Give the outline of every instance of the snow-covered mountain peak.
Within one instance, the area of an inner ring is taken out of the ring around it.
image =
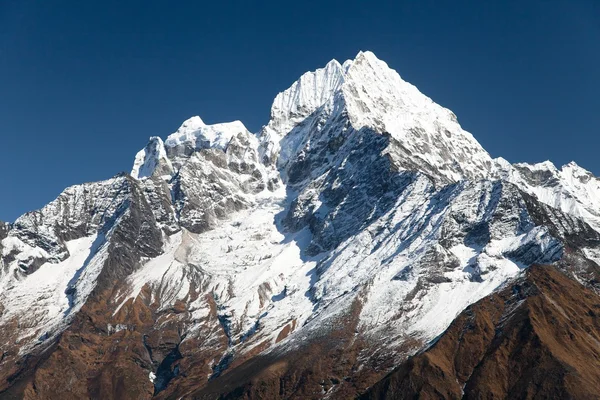
[[[141,179],[149,177],[153,175],[157,168],[160,168],[161,175],[171,175],[173,171],[173,167],[167,156],[163,141],[160,137],[155,136],[150,137],[149,141],[145,148],[139,151],[136,155],[131,173],[131,176],[137,179]]]
[[[354,63],[359,62],[381,62],[386,63],[383,61],[378,59],[374,53],[370,51],[366,51],[360,50],[357,54],[354,60],[346,60]]]
[[[160,175],[172,177],[174,171],[179,169],[184,161],[196,151],[202,149],[214,149],[225,151],[233,138],[239,135],[244,136],[249,143],[254,143],[254,147],[258,146],[254,137],[246,128],[242,122],[238,121],[208,125],[204,123],[200,117],[194,116],[185,121],[176,132],[168,136],[164,142],[158,137],[151,137],[149,143],[136,156],[131,174],[135,179],[142,179],[153,175],[156,169],[160,167]]]
[[[534,164],[522,163],[515,164],[521,167],[526,167],[534,171],[546,171],[554,173],[558,173],[558,170],[554,164],[550,161],[548,160]]]
[[[570,161],[570,162],[564,165],[563,165],[561,169],[569,168],[576,169],[581,169],[585,171],[585,169],[581,167],[574,161]]]
[[[507,161],[503,159],[495,159],[496,167],[498,175],[501,179],[511,180],[511,175],[519,174],[525,176],[530,180],[532,184],[539,185],[551,186],[560,181],[571,185],[582,184],[586,184],[593,180],[597,181],[597,178],[589,171],[581,167],[573,161],[564,165],[559,169],[549,160],[542,162],[530,164],[528,163],[519,163],[511,164]]]
[[[355,129],[367,127],[381,133],[389,133],[400,151],[398,163],[407,167],[420,169],[438,179],[451,182],[463,179],[478,179],[487,175],[492,165],[492,159],[471,134],[461,128],[454,114],[449,110],[437,104],[411,84],[403,80],[397,72],[370,52],[360,52],[352,63],[348,63],[343,92],[349,118]]]
[[[578,180],[582,183],[587,183],[591,180],[597,180],[597,178],[589,171],[583,168],[573,161],[567,164],[562,166],[561,171],[562,176],[570,176]]]
[[[276,162],[279,156],[284,156],[285,160],[279,160],[278,165],[286,164],[288,158],[294,157],[296,151],[303,151],[299,144],[308,140],[302,137],[315,132],[315,127],[326,125],[330,127],[336,124],[343,130],[347,121],[356,130],[371,129],[378,133],[389,135],[394,143],[389,152],[395,160],[396,165],[408,169],[418,169],[444,182],[454,182],[464,178],[475,179],[486,177],[493,166],[489,155],[471,135],[462,129],[451,111],[436,104],[411,84],[403,80],[398,73],[370,52],[359,52],[355,58],[341,64],[334,59],[323,68],[305,74],[288,89],[277,96],[272,107],[270,120],[260,133],[262,159],[270,163]],[[282,140],[294,130],[294,138]],[[305,125],[306,131],[301,134],[297,129]]]
[[[178,133],[193,132],[206,125],[203,121],[199,116],[192,116],[183,122],[179,129],[175,132]]]
[[[503,170],[504,171],[508,171],[512,165],[509,161],[502,157],[498,157],[493,159],[494,166],[494,170],[497,174],[501,174]]]
[[[520,189],[535,197],[540,201],[574,216],[586,220],[596,231],[600,231],[600,181],[590,172],[580,167],[574,161],[562,166],[560,170],[550,161],[546,161],[534,164],[522,163],[511,164],[502,159],[495,159],[495,170],[492,177],[505,180],[517,185]]]
[[[291,119],[291,121],[285,121],[291,124],[298,118],[307,117],[319,107],[330,100],[332,96],[341,86],[344,80],[344,71],[338,60],[332,60],[324,67],[312,72],[308,72],[304,74],[286,90],[277,95],[272,105],[271,114],[272,119],[281,118]]]
[[[204,148],[216,148],[224,150],[232,137],[240,133],[248,133],[248,131],[241,121],[237,121],[207,125],[197,116],[195,116],[185,121],[179,129],[174,133],[168,136],[165,142],[166,148],[175,148],[181,146],[189,146],[195,149]]]
[[[276,161],[275,159],[279,153],[279,143],[284,136],[323,106],[328,103],[332,104],[335,94],[339,91],[344,80],[344,69],[337,60],[332,60],[325,67],[304,74],[286,90],[277,95],[271,107],[271,117],[269,122],[263,129],[259,135],[261,139],[261,149],[260,154],[262,159],[270,163]]]

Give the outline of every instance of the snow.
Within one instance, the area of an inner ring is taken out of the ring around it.
[[[276,96],[271,109],[271,118],[268,124],[261,133],[263,144],[261,151],[261,158],[265,156],[271,158],[276,156],[280,150],[280,141],[289,131],[326,103],[331,102],[344,81],[344,73],[339,61],[333,60],[324,67],[313,72],[308,72],[301,76],[299,80],[293,83],[291,87]]]
[[[334,250],[309,257],[304,252],[313,237],[307,227],[295,233],[286,232],[279,222],[296,194],[281,188],[275,192],[262,192],[253,197],[254,207],[233,214],[214,229],[199,235],[183,230],[167,239],[161,255],[147,262],[128,279],[129,292],[120,294],[118,311],[128,300],[137,298],[143,287],[148,285],[161,310],[189,297],[194,286],[196,298],[191,308],[196,321],[208,316],[209,306],[204,295],[211,294],[216,301],[219,315],[227,319],[231,346],[247,352],[259,341],[267,339],[273,342],[284,325],[296,320],[297,332],[290,335],[289,346],[317,334],[335,318],[345,313],[359,294],[363,303],[359,326],[364,333],[392,347],[408,335],[430,341],[441,333],[464,308],[492,292],[501,285],[519,274],[524,266],[509,258],[510,253],[534,243],[544,249],[550,246],[547,230],[529,225],[526,232],[519,234],[501,233],[511,226],[498,225],[492,239],[486,246],[475,246],[459,243],[447,250],[438,244],[444,226],[456,214],[476,225],[480,219],[493,218],[488,207],[499,204],[497,196],[506,195],[490,182],[457,185],[447,196],[437,197],[429,178],[419,175],[397,199],[394,207],[366,229],[349,238]],[[443,262],[454,267],[439,273],[446,281],[425,285],[416,297],[408,296],[425,280],[436,276],[426,258],[432,251],[442,254]],[[315,194],[314,213],[321,216],[334,212]],[[400,271],[413,271],[398,279]],[[189,327],[192,333],[201,326]]]
[[[131,176],[137,179],[142,179],[152,176],[158,168],[162,168],[160,177],[166,181],[170,180],[181,166],[183,162],[180,158],[187,159],[193,150],[204,149],[216,149],[225,151],[233,138],[240,134],[250,136],[248,131],[243,124],[239,121],[209,125],[205,124],[200,117],[194,116],[185,121],[176,132],[168,136],[164,143],[160,137],[151,137],[146,147],[137,153],[132,167]],[[257,140],[252,135],[252,139]]]
[[[417,88],[401,79],[400,75],[369,51],[358,53],[355,59],[347,61],[342,65],[334,59],[323,68],[305,74],[288,89],[278,95],[273,103],[269,124],[260,132],[261,143],[261,155],[272,159],[279,155],[278,165],[282,166],[299,151],[299,144],[307,133],[299,133],[286,137],[293,129],[301,124],[311,130],[315,123],[307,122],[312,119],[335,120],[345,114],[356,131],[366,127],[381,133],[388,133],[401,144],[407,153],[397,155],[391,151],[392,156],[405,161],[409,157],[412,162],[423,167],[432,165],[437,168],[436,175],[445,182],[455,182],[465,178],[482,178],[489,174],[492,164],[492,159],[471,134],[461,128],[452,112],[434,103],[431,99],[419,92]]]
[[[56,264],[48,262],[40,266],[38,270],[21,280],[16,280],[10,275],[4,275],[2,282],[2,291],[0,295],[0,303],[4,305],[5,311],[0,318],[0,324],[4,324],[13,319],[20,319],[25,313],[28,317],[29,323],[32,327],[20,329],[19,334],[21,340],[33,337],[38,337],[47,332],[53,335],[64,321],[64,316],[75,313],[82,306],[85,299],[91,290],[96,276],[89,276],[88,287],[82,286],[77,295],[81,301],[73,303],[65,292],[74,278],[82,268],[94,269],[103,263],[104,253],[96,248],[97,236],[91,236],[67,242],[67,246],[70,256],[65,260]],[[14,243],[14,238],[8,238],[3,241],[3,245],[7,241]],[[35,324],[30,323],[35,320]]]
[[[483,282],[470,282],[465,279],[460,281],[448,283],[441,283],[428,293],[420,307],[425,313],[419,315],[414,324],[410,325],[408,333],[418,334],[432,340],[444,331],[450,324],[466,307],[487,296],[511,278],[517,277],[521,269],[509,260],[494,261],[497,271]],[[487,258],[482,258],[479,262],[494,262]]]
[[[166,273],[173,270],[176,274],[184,266],[176,260],[175,253],[181,244],[183,232],[179,232],[167,238],[167,240],[161,255],[147,262],[144,266],[144,268],[137,271],[129,277],[129,283],[130,293],[116,308],[113,315],[117,314],[121,308],[129,298],[136,298],[146,283],[151,282],[161,282]],[[175,290],[174,287],[181,289],[181,276],[177,277],[173,276],[165,282],[176,286],[170,286],[168,292],[173,295],[168,299],[171,301],[165,301],[165,305],[172,304],[177,300],[183,298],[188,294],[185,290],[180,295],[180,290]]]
[[[515,184],[522,190],[534,196],[540,201],[583,220],[592,226],[596,231],[600,231],[600,181],[589,172],[572,162],[564,166],[559,170],[550,161],[534,164],[519,163],[512,165],[504,160],[496,159],[496,170],[494,175]]]
[[[304,258],[302,252],[309,240],[310,233],[306,230],[290,235],[282,234],[273,222],[278,214],[286,207],[284,190],[280,190],[272,195],[257,195],[258,206],[250,211],[236,213],[215,229],[199,235],[184,230],[170,237],[160,256],[145,263],[143,267],[128,279],[130,291],[121,295],[116,313],[130,299],[136,299],[144,285],[149,285],[155,293],[160,293],[159,301],[162,308],[166,308],[188,295],[194,276],[194,271],[200,271],[208,285],[201,293],[214,295],[221,313],[230,317],[233,322],[232,329],[237,338],[252,330],[258,320],[262,329],[273,334],[272,341],[276,338],[279,327],[292,320],[305,321],[312,312],[313,304],[306,296],[312,280],[310,272],[315,268],[317,259]],[[193,307],[196,311],[194,320],[206,316],[209,308],[204,296],[199,296]],[[285,291],[286,296],[281,299],[275,296]]]
[[[167,156],[163,141],[158,137],[151,137],[147,146],[136,154],[133,167],[131,172],[131,176],[137,179],[146,178],[152,176],[157,167],[162,163],[168,170],[172,171],[173,168],[170,161]]]
[[[33,247],[14,236],[9,236],[2,241],[2,256],[5,257],[12,253],[12,254],[16,254],[15,259],[18,265],[29,265],[29,261],[32,259],[43,258],[49,258],[50,256],[46,251],[38,247]],[[2,281],[9,279],[8,275],[5,275],[2,279]]]
[[[475,248],[467,246],[462,243],[451,248],[450,250],[458,259],[461,266],[466,267],[472,265],[475,261],[476,257],[480,252]]]
[[[224,150],[235,135],[248,132],[244,125],[239,121],[235,121],[227,123],[222,123],[211,125],[206,125],[197,115],[185,121],[179,129],[165,140],[165,147],[175,147],[181,145],[187,144],[196,149],[203,148],[215,148]]]

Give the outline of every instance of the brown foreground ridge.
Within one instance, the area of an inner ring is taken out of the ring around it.
[[[112,335],[100,332],[98,326],[104,326],[101,295],[96,309],[86,308],[56,344],[38,359],[32,359],[23,368],[19,381],[8,390],[0,393],[0,399],[81,399],[90,398],[125,399],[344,399],[506,399],[570,398],[575,399],[600,399],[600,296],[552,266],[535,265],[501,289],[464,310],[433,345],[393,369],[393,360],[383,354],[370,358],[379,361],[361,366],[360,357],[366,351],[373,351],[369,343],[355,338],[361,303],[356,300],[347,315],[321,336],[292,351],[259,355],[235,364],[214,379],[202,379],[210,370],[206,362],[215,356],[199,350],[203,346],[193,341],[181,347],[176,324],[165,323],[159,333],[150,324],[154,310],[138,301],[131,305],[128,317],[137,316],[137,331],[122,331]],[[179,365],[190,373],[174,378],[164,391],[156,391],[140,367],[152,363],[162,359],[167,372]],[[423,344],[406,342],[406,355]],[[217,351],[219,346],[214,343],[207,347]]]
[[[532,266],[527,271],[525,277],[467,308],[452,324],[432,347],[408,360],[362,395],[360,399],[507,399],[600,399],[600,296],[569,278],[552,266]]]

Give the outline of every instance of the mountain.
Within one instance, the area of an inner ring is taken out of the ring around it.
[[[496,293],[467,308],[431,348],[405,362],[367,392],[361,399],[390,399],[424,397],[467,398],[597,398],[600,379],[599,321],[597,317],[600,305],[597,293],[591,292],[553,267],[531,266],[520,279],[515,280]]]
[[[554,277],[567,287],[571,299],[543,299],[560,309],[581,296],[597,301],[600,254],[599,180],[573,163],[559,170],[551,164],[511,164],[502,159],[492,159],[471,134],[462,129],[453,113],[433,102],[368,51],[342,64],[334,60],[321,69],[307,73],[274,99],[269,122],[256,134],[249,132],[240,121],[211,125],[194,116],[164,140],[155,136],[135,157],[131,173],[122,173],[111,179],[67,188],[55,201],[0,228],[0,395],[9,398],[45,399],[56,398],[351,398],[360,395],[393,398],[400,383],[423,370],[440,397],[454,398],[457,383],[437,380],[440,370],[423,369],[419,360],[449,342],[435,357],[446,363],[458,356],[449,350],[465,314],[487,302],[509,301],[509,287],[531,280],[534,271]],[[583,337],[596,323],[592,314],[569,340],[561,330],[549,330],[547,335],[585,349],[597,349],[598,342]],[[464,349],[484,361],[494,338],[487,334],[473,337],[481,346]],[[485,379],[467,380],[468,363],[457,377],[476,393],[484,393]],[[488,331],[501,323],[502,310],[485,320]],[[578,395],[562,382],[545,389]],[[452,369],[441,369],[444,378],[457,373]],[[546,344],[535,351],[556,352]],[[580,315],[580,308],[570,308],[568,315]]]

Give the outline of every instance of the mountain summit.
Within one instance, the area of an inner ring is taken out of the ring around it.
[[[239,121],[210,125],[193,116],[165,140],[155,137],[137,154],[130,174],[122,173],[109,180],[70,187],[44,208],[21,216],[12,224],[0,225],[0,394],[20,398],[343,398],[397,395],[397,383],[416,378],[428,354],[435,354],[437,361],[460,357],[447,352],[470,311],[514,303],[514,309],[529,310],[518,301],[543,301],[543,307],[564,307],[578,292],[591,297],[598,292],[600,252],[600,181],[573,162],[559,170],[551,164],[511,164],[503,159],[492,159],[471,134],[463,130],[452,112],[438,105],[369,52],[360,52],[353,61],[331,63],[302,77],[274,99],[269,122],[254,135]],[[501,330],[513,308],[504,306],[487,319],[478,315],[473,324]],[[425,378],[448,389],[440,395],[452,399],[459,387],[438,378],[458,373],[434,367]],[[542,296],[551,293],[549,279],[558,279],[570,294],[554,301]],[[483,382],[457,374],[457,381],[469,383],[469,393],[485,393]],[[486,343],[476,351],[480,360],[493,343],[490,334],[468,336]],[[537,284],[539,292],[519,292],[528,282]],[[531,265],[553,270],[528,275]],[[508,386],[515,376],[494,375]],[[540,351],[559,351],[546,342]],[[574,340],[586,340],[580,328]],[[475,350],[462,342],[456,349]],[[594,309],[592,299],[584,310]],[[475,368],[466,362],[464,372]]]
[[[264,153],[269,160],[279,157],[279,162],[283,163],[298,150],[297,146],[311,139],[321,140],[319,133],[314,131],[316,121],[329,121],[342,120],[356,130],[369,129],[381,134],[389,135],[395,151],[390,153],[394,161],[405,167],[417,168],[432,175],[444,182],[456,181],[466,178],[481,178],[491,169],[492,161],[488,154],[470,134],[461,128],[452,112],[438,105],[404,80],[371,52],[360,52],[354,60],[349,60],[341,64],[334,59],[323,69],[305,74],[287,90],[277,96],[271,110],[271,120],[259,135],[263,140]],[[306,126],[306,131],[290,132],[299,125]]]

